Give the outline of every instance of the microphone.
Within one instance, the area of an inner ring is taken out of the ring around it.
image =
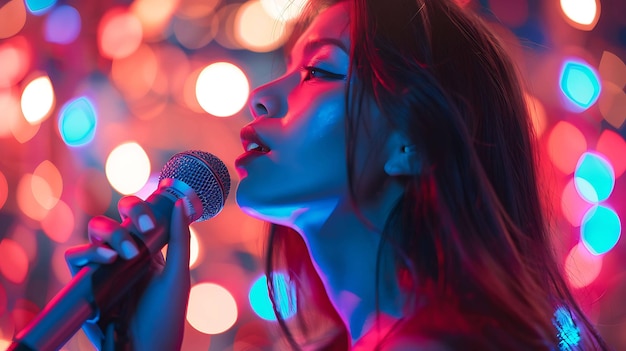
[[[222,210],[230,189],[230,179],[228,171],[223,162],[210,153],[194,150],[177,153],[165,164],[160,173],[158,189],[145,200],[154,212],[156,220],[155,230],[141,236],[129,219],[124,220],[121,225],[129,230],[140,252],[136,257],[130,260],[118,259],[109,265],[90,264],[82,268],[73,278],[44,308],[27,326],[16,335],[14,341],[6,351],[18,351],[35,350],[39,351],[58,350],[79,330],[83,323],[99,311],[106,311],[118,302],[148,270],[152,255],[160,251],[168,242],[169,221],[176,201],[183,198],[187,209],[189,223],[210,219]]]

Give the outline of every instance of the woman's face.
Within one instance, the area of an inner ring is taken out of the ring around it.
[[[332,206],[348,194],[348,186],[346,165],[345,110],[345,92],[349,67],[349,11],[346,3],[340,3],[325,10],[316,18],[295,44],[288,58],[286,73],[279,78],[255,90],[251,95],[249,103],[254,120],[242,129],[242,140],[245,151],[235,162],[240,179],[237,194],[238,205],[245,211],[260,218],[278,223],[287,224],[302,211],[322,206]]]

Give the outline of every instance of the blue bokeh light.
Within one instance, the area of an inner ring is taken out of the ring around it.
[[[593,207],[585,214],[581,228],[581,235],[582,241],[585,246],[592,254],[597,255],[604,254],[611,250],[617,243],[621,235],[621,224],[620,219],[617,213],[608,207],[598,205]]]
[[[249,298],[250,304],[254,312],[262,319],[270,321],[276,321],[276,316],[269,295],[267,284],[267,279],[264,274],[254,282],[249,293]],[[296,313],[296,299],[295,290],[291,284],[289,284],[285,275],[281,273],[274,273],[275,288],[278,295],[277,303],[279,303],[278,310],[284,319],[288,319]]]
[[[585,110],[597,101],[601,91],[601,85],[598,76],[592,68],[588,65],[579,61],[567,60],[564,64],[561,72],[560,81],[560,88],[567,99],[574,105],[574,109],[579,110]]]
[[[25,4],[29,12],[36,15],[40,15],[45,13],[56,4],[57,0],[25,0]]]
[[[58,126],[60,134],[64,142],[69,146],[75,147],[84,145],[92,141],[95,135],[97,123],[97,117],[95,109],[93,105],[87,97],[80,97],[67,103],[63,106],[59,115]]]
[[[614,188],[615,182],[615,172],[610,162],[605,158],[598,154],[587,152],[580,157],[575,172],[574,177],[576,188],[581,197],[587,201],[593,203],[606,200],[611,194]]]
[[[566,307],[561,306],[556,309],[553,318],[553,324],[556,328],[558,333],[557,335],[559,340],[559,351],[572,351],[577,349],[581,340],[580,331],[573,319],[570,311]]]
[[[48,16],[44,25],[44,37],[49,42],[61,44],[67,44],[73,42],[77,37],[81,29],[81,20],[79,12],[73,7],[67,5],[63,5],[54,9]]]

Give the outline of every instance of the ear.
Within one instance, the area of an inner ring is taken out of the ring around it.
[[[389,153],[384,168],[386,173],[391,176],[414,175],[419,174],[421,168],[421,164],[416,145],[411,142],[408,138],[398,131],[394,131],[388,140]]]

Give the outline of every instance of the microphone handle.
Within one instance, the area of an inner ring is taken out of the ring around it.
[[[104,313],[117,303],[147,272],[150,266],[151,256],[165,246],[167,239],[163,228],[169,228],[169,221],[175,201],[171,196],[155,193],[146,200],[151,205],[157,219],[157,225],[147,238],[140,238],[133,233],[129,218],[122,225],[131,229],[131,234],[140,253],[132,259],[126,260],[119,257],[111,264],[102,265],[96,264],[89,264],[81,269],[65,287],[55,295],[52,299],[27,326],[18,333],[7,351],[26,351],[30,350],[45,351],[52,351],[60,349],[81,327],[98,310]]]

